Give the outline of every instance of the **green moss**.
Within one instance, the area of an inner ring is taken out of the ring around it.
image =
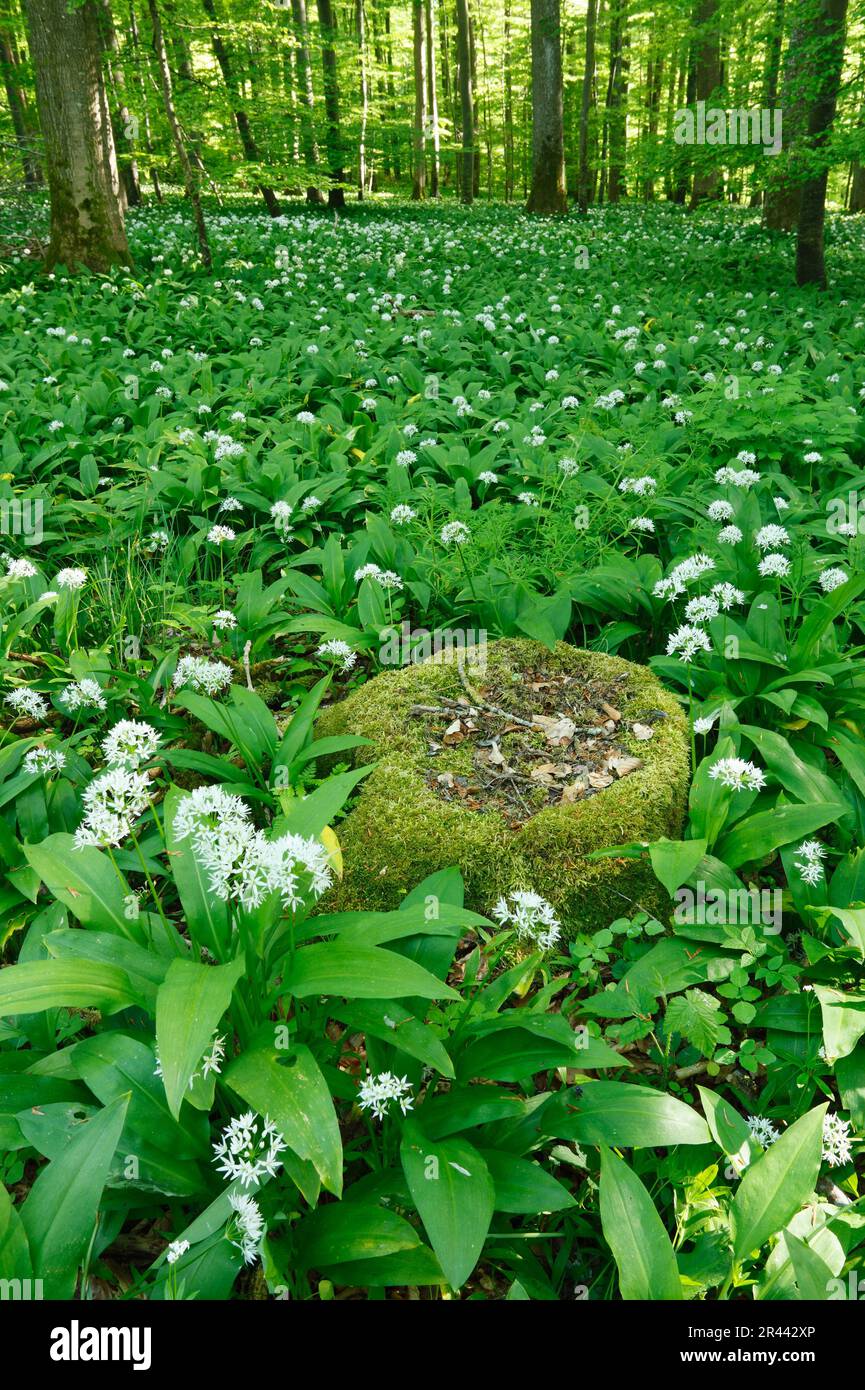
[[[428,760],[423,722],[407,714],[412,704],[435,704],[437,695],[457,698],[464,693],[453,661],[429,662],[382,674],[321,715],[316,729],[320,737],[349,733],[371,738],[374,747],[358,750],[357,763],[376,761],[354,809],[338,829],[344,855],[345,877],[326,899],[326,909],[391,909],[424,875],[457,864],[465,877],[467,905],[487,913],[503,892],[530,886],[553,902],[569,935],[597,929],[614,918],[641,908],[660,914],[668,909],[668,897],[656,882],[647,861],[623,859],[585,860],[593,849],[681,834],[688,786],[689,760],[686,720],[678,704],[646,668],[609,656],[559,644],[552,653],[530,640],[508,639],[488,645],[486,672],[466,671],[473,684],[501,692],[501,703],[508,708],[504,692],[528,669],[577,674],[589,680],[611,681],[627,673],[626,694],[616,699],[625,721],[639,721],[659,711],[667,717],[653,721],[654,738],[638,743],[627,733],[618,741],[643,760],[643,767],[585,802],[544,808],[517,831],[509,828],[497,810],[478,812],[440,799],[423,783]],[[466,747],[442,751],[435,764],[444,771],[466,771]]]

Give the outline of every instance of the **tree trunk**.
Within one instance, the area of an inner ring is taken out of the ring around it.
[[[698,0],[693,19],[695,59],[695,100],[708,103],[713,96],[719,94],[721,83],[721,59],[718,0]],[[722,187],[721,173],[713,166],[714,158],[705,145],[696,157],[696,167],[689,206],[692,212],[703,202],[719,199]]]
[[[834,122],[844,60],[847,0],[819,0],[813,23],[817,77],[817,88],[808,114],[807,129],[809,164],[812,168],[816,157],[819,169],[802,183],[797,239],[796,278],[798,285],[814,284],[826,288],[824,249],[825,204],[829,167],[827,159],[822,154],[828,142]]]
[[[816,0],[797,0],[785,57],[781,106],[783,113],[783,153],[772,158],[765,192],[763,218],[766,228],[790,232],[797,224],[801,194],[801,163],[799,146],[805,134],[807,125],[809,76],[807,54],[809,8]]]
[[[366,22],[364,0],[355,0],[355,10],[360,76],[360,125],[358,147],[358,199],[363,201],[366,191],[367,177],[366,139],[369,108],[369,88],[367,56]]]
[[[111,11],[110,0],[101,0],[101,20],[105,49],[105,63],[114,98],[112,113],[112,126],[117,154],[120,172],[123,193],[126,208],[141,205],[141,196],[137,164],[133,142],[137,135],[138,120],[130,114],[126,101],[125,76],[121,58],[118,38]]]
[[[532,181],[526,210],[533,213],[554,215],[567,213],[564,155],[562,72],[560,34],[560,0],[531,0],[532,100]]]
[[[328,206],[333,209],[342,209],[345,205],[344,190],[342,186],[345,181],[341,139],[337,59],[334,43],[337,35],[336,20],[331,0],[317,0],[317,10],[321,34],[323,79],[327,133],[327,150],[330,169],[331,185],[328,192]]]
[[[439,195],[440,138],[436,73],[435,40],[436,26],[435,22],[436,8],[436,0],[426,0],[425,11],[426,25],[427,109],[431,144],[430,191],[432,199],[437,199]]]
[[[186,195],[192,207],[202,264],[207,269],[212,268],[212,255],[202,209],[198,182],[186,147],[174,104],[172,81],[163,31],[157,0],[147,0],[153,36],[153,47],[159,73],[165,112],[182,173]]]
[[[479,136],[480,128],[480,117],[479,88],[477,68],[477,51],[474,19],[471,10],[471,0],[469,0],[469,50],[473,103],[473,125],[474,139],[472,161],[472,191],[474,199],[478,197],[480,188],[480,173],[481,153]]]
[[[129,9],[129,29],[136,84],[143,119],[145,151],[151,160],[149,171],[151,181],[157,201],[162,204],[163,196],[158,171],[152,162],[153,152],[148,98],[149,87],[142,70],[142,58],[139,42],[139,35],[134,0],[130,0]]]
[[[585,52],[585,62],[582,89],[579,138],[578,201],[580,213],[586,214],[588,208],[591,190],[589,168],[589,127],[594,79],[597,12],[597,0],[588,0],[586,19]]]
[[[38,157],[36,132],[31,128],[25,92],[17,80],[20,63],[13,38],[5,34],[0,34],[0,65],[16,143],[21,155],[24,186],[29,189],[40,187],[43,183],[42,172]]]
[[[426,27],[424,9],[424,0],[413,0],[412,8],[413,30],[414,117],[413,126],[413,175],[412,200],[422,200],[426,194],[425,141],[427,79],[426,74]]]
[[[103,72],[97,6],[90,0],[69,13],[65,0],[25,0],[38,107],[44,143],[51,208],[51,233],[47,264],[63,264],[72,272],[82,266],[102,273],[117,263],[130,264],[121,200],[121,188]]]
[[[461,116],[461,152],[459,158],[459,187],[462,204],[469,205],[473,202],[474,180],[474,108],[469,29],[468,0],[457,0],[457,53]]]
[[[504,93],[503,125],[504,129],[505,191],[505,202],[513,200],[515,185],[514,129],[513,124],[513,87],[511,33],[511,0],[504,0],[504,71],[503,75]]]
[[[233,115],[246,162],[258,165],[261,161],[261,154],[252,132],[248,115],[241,103],[239,87],[235,77],[231,55],[221,34],[214,0],[202,0],[203,8],[211,23],[211,44],[220,69],[233,109]],[[271,186],[259,182],[258,187],[268,212],[273,217],[280,216],[280,205]]]
[[[320,161],[314,126],[314,91],[309,46],[306,0],[292,0],[292,15],[295,32],[295,64],[296,84],[300,106],[300,128],[301,148],[307,169],[317,169]],[[315,185],[308,185],[306,192],[307,203],[323,203],[322,193]]]
[[[609,160],[608,169],[608,200],[616,204],[625,193],[627,62],[627,0],[613,0],[610,16],[610,66],[607,99],[607,116]]]

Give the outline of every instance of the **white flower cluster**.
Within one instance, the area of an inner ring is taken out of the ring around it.
[[[229,1193],[229,1199],[234,1215],[227,1228],[227,1235],[231,1244],[240,1250],[245,1265],[249,1265],[254,1263],[259,1253],[266,1227],[260,1208],[254,1198],[241,1193]]]
[[[540,895],[530,890],[517,890],[500,899],[491,914],[500,924],[514,926],[519,938],[530,940],[542,950],[550,950],[561,937],[560,924],[550,903]]]
[[[103,710],[107,709],[107,703],[101,687],[95,679],[85,677],[81,680],[67,685],[61,693],[59,697],[60,702],[71,712],[76,712],[81,709],[88,708]]]
[[[372,579],[384,589],[398,591],[403,588],[403,581],[395,571],[389,570],[383,570],[373,562],[369,562],[355,571],[354,576],[355,582],[359,583],[368,578]]]
[[[657,582],[654,587],[653,592],[656,597],[667,598],[676,597],[685,592],[687,585],[716,568],[715,561],[703,553],[699,553],[677,564],[666,578]]]
[[[340,639],[330,639],[320,644],[317,650],[317,656],[324,658],[330,658],[339,663],[340,669],[345,674],[356,665],[357,658],[348,643]]]
[[[30,775],[48,775],[62,770],[66,763],[66,754],[60,749],[42,746],[31,749],[25,755],[23,761],[23,770]]]
[[[361,1109],[370,1109],[375,1117],[381,1121],[385,1116],[392,1101],[396,1101],[404,1115],[413,1107],[412,1089],[411,1084],[406,1077],[398,1078],[388,1070],[377,1074],[370,1074],[360,1083],[358,1103]]]
[[[36,721],[45,719],[49,711],[48,705],[43,696],[31,688],[26,686],[17,688],[4,695],[5,702],[14,712],[16,716],[25,715]]]
[[[762,1116],[748,1115],[747,1121],[751,1135],[764,1149],[775,1143],[780,1136],[777,1129],[768,1118]]]
[[[850,1129],[850,1122],[828,1111],[823,1120],[822,1151],[822,1159],[833,1167],[843,1166],[851,1161],[852,1157]]]
[[[447,524],[440,531],[440,542],[447,547],[454,545],[463,546],[471,541],[471,533],[468,526],[460,521],[454,521]]]
[[[118,766],[136,770],[154,757],[162,738],[157,730],[144,721],[121,720],[112,728],[102,744],[103,753],[107,764],[111,767]]]
[[[85,812],[84,818],[74,836],[74,848],[79,849],[89,846],[119,846],[131,833],[134,825],[149,804],[150,784],[146,775],[124,767],[111,767],[89,783],[82,795]]]
[[[231,684],[232,678],[231,668],[223,662],[212,662],[203,657],[192,655],[184,655],[178,662],[173,680],[173,686],[177,690],[187,686],[194,691],[203,692],[212,698],[224,690]]]
[[[243,1186],[253,1186],[264,1176],[275,1176],[282,1161],[279,1157],[286,1147],[275,1126],[268,1116],[262,1116],[250,1111],[231,1120],[224,1130],[220,1139],[213,1146],[219,1172],[230,1181],[240,1181]]]
[[[820,882],[824,877],[824,870],[822,861],[826,856],[827,852],[825,848],[818,840],[806,840],[798,847],[794,861],[794,865],[804,883],[813,886]]]
[[[247,910],[254,910],[274,892],[280,893],[284,907],[294,910],[303,905],[308,894],[318,898],[331,883],[331,873],[328,853],[316,839],[289,834],[272,841],[252,826],[249,809],[241,798],[224,791],[217,785],[196,788],[181,804],[174,821],[174,835],[178,841],[190,836],[195,857],[208,874],[211,891],[223,901],[236,900]]]
[[[752,762],[743,760],[737,757],[721,758],[710,767],[708,775],[713,780],[720,780],[722,785],[738,792],[744,790],[761,790],[765,784],[765,773]]]
[[[711,640],[702,628],[685,624],[681,626],[669,637],[666,650],[668,655],[677,655],[683,663],[689,664],[699,651],[711,652],[712,648]]]
[[[283,500],[279,500],[270,507],[270,515],[273,520],[275,531],[285,539],[292,534],[292,523],[293,509],[290,504]]]

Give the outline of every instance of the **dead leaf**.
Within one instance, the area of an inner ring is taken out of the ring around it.
[[[614,771],[619,778],[624,777],[644,766],[642,760],[638,758],[630,756],[621,756],[612,758],[607,761],[607,767]]]
[[[457,744],[463,741],[464,737],[463,727],[460,719],[456,719],[447,728],[443,736],[443,741],[445,745],[452,745]]]
[[[594,789],[599,790],[604,789],[612,785],[614,779],[611,774],[602,772],[589,772],[588,777],[589,785]]]
[[[583,780],[578,780],[565,786],[562,791],[562,797],[561,799],[563,804],[572,804],[582,797],[586,788],[586,784]]]
[[[563,746],[571,740],[576,730],[576,723],[567,716],[552,716],[534,715],[532,723],[542,729],[549,743],[554,746]]]
[[[607,702],[605,701],[601,701],[601,709],[608,717],[610,719],[617,722],[621,720],[621,712]]]
[[[654,730],[649,726],[639,723],[634,723],[631,730],[635,738],[641,741],[647,741],[653,738]]]

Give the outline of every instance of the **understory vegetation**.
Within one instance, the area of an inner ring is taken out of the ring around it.
[[[826,1299],[850,1296],[865,1263],[858,1171],[865,1138],[865,633],[862,219],[829,217],[832,292],[790,289],[792,249],[746,208],[596,207],[578,227],[500,207],[293,208],[276,218],[228,199],[207,209],[213,269],[204,268],[186,204],[129,213],[133,267],[78,278],[31,265],[39,208],[4,213],[0,348],[0,1277],[42,1280],[46,1298]],[[363,798],[390,750],[387,719],[354,733],[341,704],[433,650],[435,633],[459,676],[411,716],[429,755],[413,790],[530,832],[534,819],[615,796],[675,725],[682,791],[669,824],[596,842],[573,874],[597,865],[623,890],[600,924],[532,882],[481,874],[469,897],[457,862],[426,872],[408,854],[389,907],[375,897],[383,859]],[[651,669],[664,708],[632,707],[604,653]],[[512,660],[510,695],[494,664],[501,639]]]

